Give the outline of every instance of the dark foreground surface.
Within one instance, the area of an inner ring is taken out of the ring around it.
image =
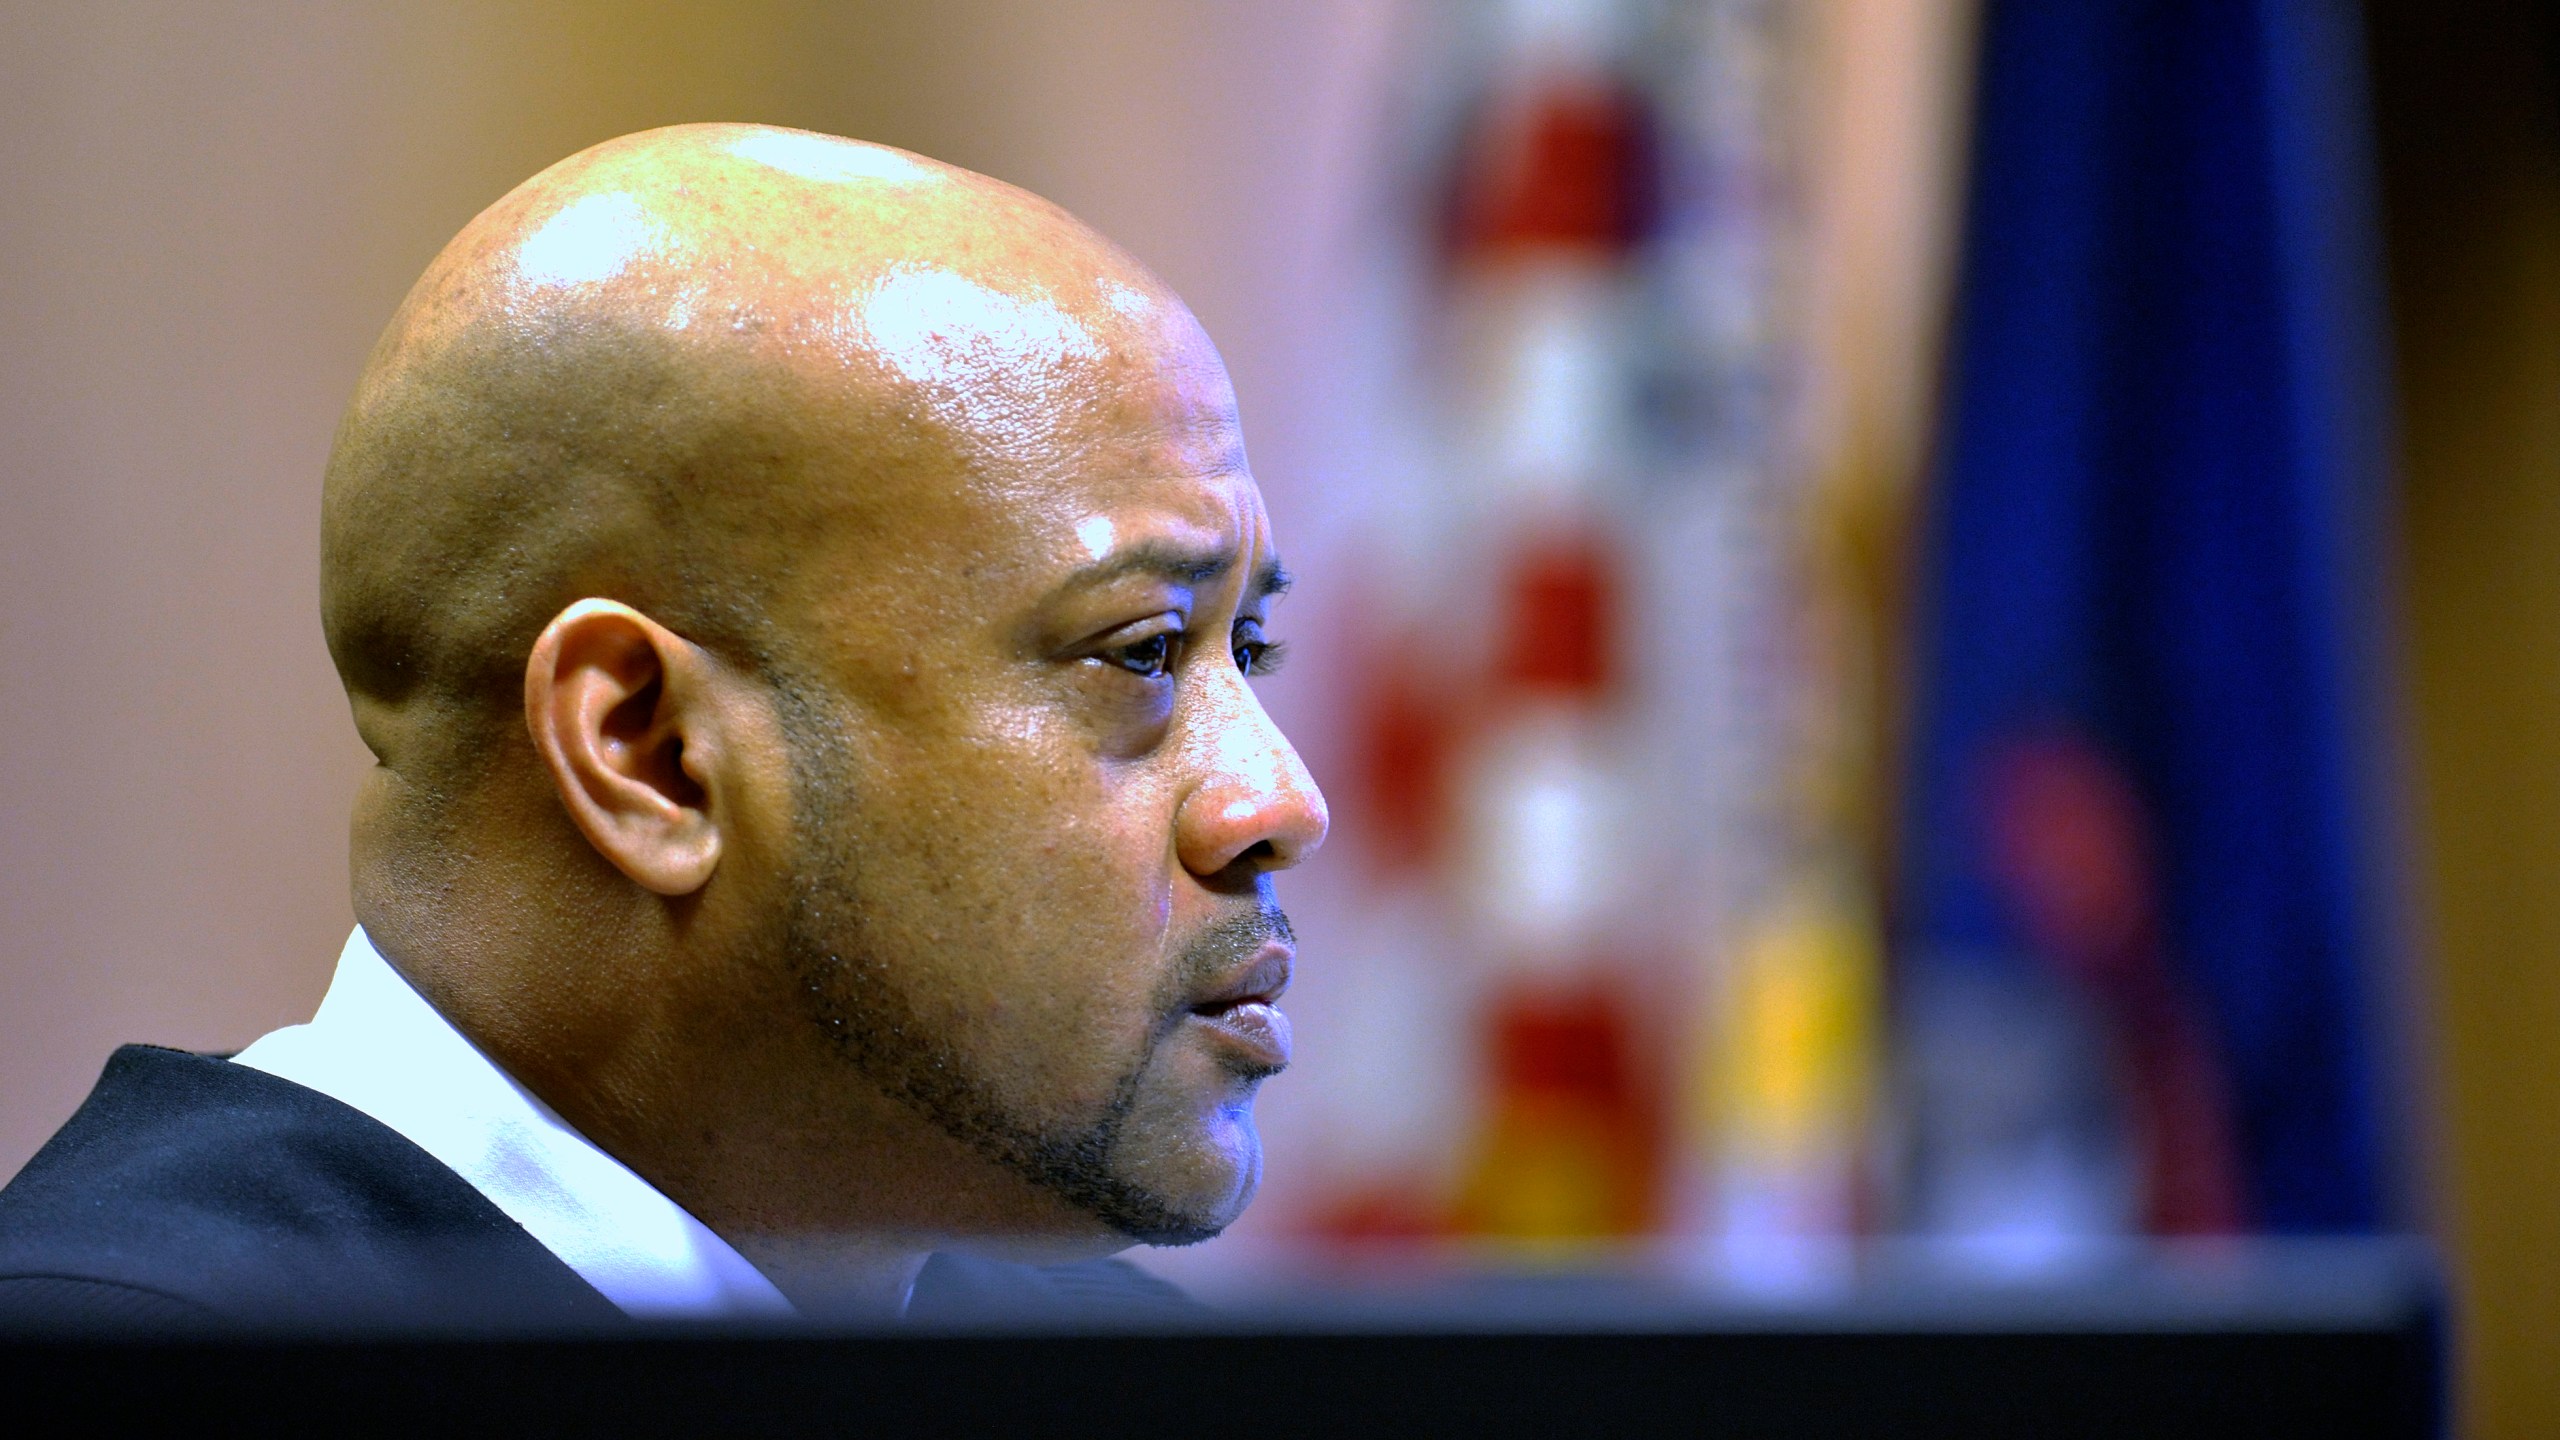
[[[60,1417],[66,1430],[162,1427],[346,1433],[392,1429],[612,1435],[675,1433],[1470,1435],[2414,1436],[2431,1434],[2431,1386],[2412,1340],[2385,1334],[2299,1332],[2283,1334],[2080,1335],[1910,1334],[901,1337],[169,1345],[17,1344],[0,1361],[0,1384],[22,1412]]]
[[[2384,1256],[2344,1252],[2186,1276],[2122,1273],[2073,1288],[1976,1292],[1897,1281],[1821,1307],[1747,1308],[1629,1282],[1566,1277],[1302,1284],[1191,1328],[1094,1332],[986,1323],[862,1333],[661,1331],[572,1337],[17,1334],[0,1339],[0,1388],[16,1414],[64,1416],[62,1430],[161,1427],[286,1433],[415,1430],[602,1435],[681,1433],[842,1434],[1965,1436],[2422,1436],[2440,1433],[2440,1341],[2434,1287],[2421,1268]]]

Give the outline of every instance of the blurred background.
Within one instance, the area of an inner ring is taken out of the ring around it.
[[[1266,1194],[1230,1237],[1154,1262],[1198,1285],[1273,1266],[1479,1249],[1565,1266],[1640,1257],[1732,1294],[1818,1308],[1888,1253],[2001,1284],[2087,1271],[2132,1248],[2259,1236],[2430,1235],[2447,1257],[2469,1433],[2559,1433],[2560,848],[2560,27],[2543,4],[1952,0],[1420,0],[477,3],[7,6],[0,68],[0,1175],[15,1172],[128,1039],[226,1051],[311,1011],[348,922],[342,827],[363,762],[316,625],[316,490],[334,419],[374,333],[444,239],[522,177],[591,142],[658,123],[749,118],[883,140],[1048,194],[1127,245],[1185,294],[1227,352],[1279,536],[1303,582],[1282,615],[1298,661],[1265,692],[1333,798],[1334,842],[1283,890],[1301,934],[1297,1068],[1265,1095]]]

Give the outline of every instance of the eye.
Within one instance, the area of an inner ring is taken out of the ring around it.
[[[1103,652],[1103,658],[1139,677],[1149,679],[1161,678],[1168,673],[1176,637],[1171,632],[1159,632],[1144,639]]]
[[[1247,678],[1277,672],[1286,657],[1287,648],[1284,643],[1264,638],[1257,628],[1246,627],[1238,631],[1233,654],[1239,671]]]

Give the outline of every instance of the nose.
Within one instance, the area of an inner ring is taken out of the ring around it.
[[[1330,825],[1326,801],[1294,748],[1240,677],[1230,675],[1190,749],[1197,758],[1197,775],[1176,816],[1177,846],[1184,867],[1203,880],[1234,874],[1257,875],[1296,866],[1320,848]]]

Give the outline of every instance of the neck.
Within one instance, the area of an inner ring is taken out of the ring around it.
[[[724,1236],[809,1319],[825,1323],[874,1323],[898,1318],[904,1311],[917,1276],[928,1256],[927,1247],[890,1238],[858,1235],[817,1237],[731,1234]]]

